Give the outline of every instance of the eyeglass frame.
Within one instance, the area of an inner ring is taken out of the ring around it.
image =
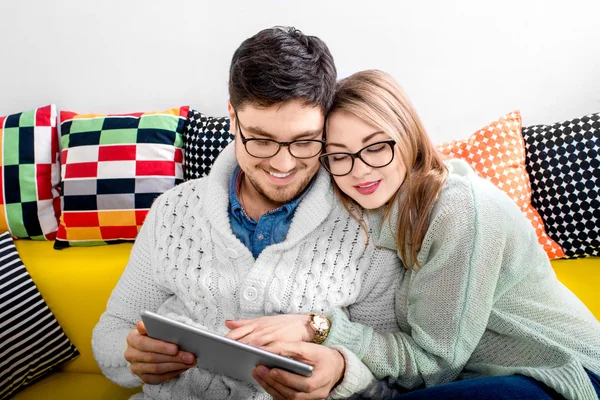
[[[396,141],[392,139],[372,143],[362,148],[358,151],[354,153],[344,152],[332,152],[323,154],[319,157],[319,161],[323,166],[330,174],[334,176],[339,177],[345,176],[351,173],[353,169],[357,158],[361,160],[364,164],[372,168],[381,168],[385,167],[391,163],[394,159],[395,155],[395,151],[394,146],[396,145]],[[390,146],[392,150],[392,156],[390,160],[386,164],[379,166],[374,166],[369,163],[362,158],[360,154],[362,151],[368,148],[378,144],[386,144]],[[341,154],[346,155],[351,157],[352,162],[351,167],[347,173],[343,174],[334,174],[327,165],[325,159],[330,156],[335,154]]]
[[[236,124],[238,128],[240,134],[240,138],[242,142],[247,153],[251,156],[255,158],[264,159],[272,158],[278,154],[282,147],[287,147],[289,154],[293,157],[297,159],[308,159],[313,158],[317,156],[322,153],[326,142],[325,139],[307,139],[295,140],[287,142],[280,142],[273,139],[265,138],[246,138],[243,133],[241,127],[237,113],[237,110],[233,110],[236,118]],[[263,157],[257,156],[249,152],[247,148],[247,143],[252,141],[266,141],[276,143],[278,147],[277,151],[273,154],[269,156]],[[311,156],[307,157],[298,157],[294,155],[291,151],[290,146],[298,142],[312,142],[321,144],[321,149],[315,154]]]

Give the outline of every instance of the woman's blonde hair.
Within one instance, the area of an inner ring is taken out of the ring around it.
[[[431,142],[412,104],[396,81],[387,73],[377,70],[366,70],[354,74],[338,82],[336,93],[330,113],[345,112],[355,116],[389,134],[399,148],[402,161],[406,169],[406,175],[400,188],[385,206],[384,218],[388,220],[394,203],[399,202],[396,241],[399,255],[407,269],[419,268],[417,256],[428,228],[431,209],[448,173],[441,155]],[[358,204],[334,185],[337,194],[346,208],[357,220],[361,221],[360,213]]]

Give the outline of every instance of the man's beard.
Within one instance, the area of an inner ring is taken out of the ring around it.
[[[306,188],[312,179],[316,175],[316,171],[315,174],[307,176],[300,184],[297,191],[293,193],[287,193],[292,189],[287,187],[282,187],[281,190],[275,190],[275,196],[270,195],[261,187],[260,183],[254,180],[253,177],[248,174],[246,174],[250,183],[259,194],[269,201],[275,203],[279,203],[284,204],[291,201],[303,192]],[[261,169],[259,173],[263,173]]]

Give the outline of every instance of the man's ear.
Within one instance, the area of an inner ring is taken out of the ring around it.
[[[230,120],[230,132],[235,135],[237,131],[232,128],[237,125],[234,124],[236,123],[235,116],[235,111],[233,107],[229,101],[228,103],[228,112]]]

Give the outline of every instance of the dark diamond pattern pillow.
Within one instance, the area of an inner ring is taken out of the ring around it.
[[[228,117],[218,117],[220,118],[209,117],[195,110],[190,110],[188,120],[183,135],[185,156],[184,159],[184,180],[196,179],[208,175],[214,161],[221,151],[232,141],[234,137],[229,131],[230,123]]]
[[[0,399],[11,397],[13,393],[36,380],[52,370],[55,366],[79,356],[79,352],[66,336],[42,297],[19,257],[10,234],[7,232],[0,235]]]
[[[537,125],[523,128],[523,134],[526,145],[527,170],[531,177],[532,193],[532,204],[537,209],[545,223],[547,232],[563,249],[567,258],[574,258],[600,255],[600,113],[549,125]]]

